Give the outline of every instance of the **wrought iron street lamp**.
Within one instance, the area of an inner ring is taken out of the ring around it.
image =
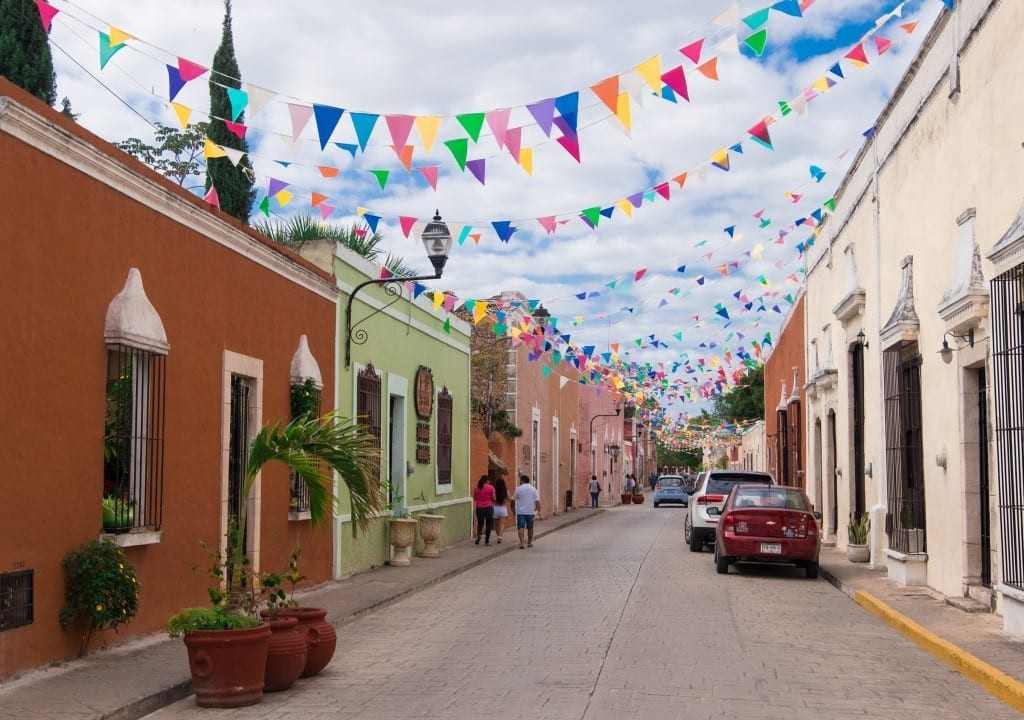
[[[443,221],[437,209],[431,222],[427,223],[420,237],[435,271],[435,275],[409,277],[397,276],[367,280],[357,285],[349,296],[346,309],[345,350],[345,368],[351,367],[351,343],[362,345],[369,339],[365,329],[357,328],[360,324],[394,304],[402,295],[402,283],[414,281],[440,279],[452,245],[453,239],[447,225]],[[352,308],[353,300],[360,290],[369,285],[381,285],[385,293],[395,299],[366,316],[356,323],[352,324]]]

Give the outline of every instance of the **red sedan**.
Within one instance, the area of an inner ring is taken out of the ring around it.
[[[819,573],[820,538],[818,521],[821,513],[815,512],[805,493],[797,487],[756,485],[739,485],[733,488],[722,510],[717,529],[714,553],[717,573],[726,574],[730,564],[739,561],[794,563],[804,569],[808,578],[816,578]]]

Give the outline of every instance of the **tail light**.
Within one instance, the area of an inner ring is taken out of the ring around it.
[[[728,533],[735,532],[735,525],[734,518],[732,514],[728,514],[722,518],[721,525],[721,530]]]
[[[705,495],[700,497],[696,500],[699,505],[703,505],[722,502],[725,499],[723,495]]]
[[[661,485],[659,481],[657,484],[656,482],[655,489],[657,490],[661,490]]]

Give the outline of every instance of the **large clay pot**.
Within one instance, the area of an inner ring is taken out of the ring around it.
[[[431,558],[439,557],[439,551],[436,544],[441,535],[442,525],[445,515],[425,514],[418,515],[420,531],[420,534],[424,542],[424,547],[420,554],[422,557]]]
[[[305,633],[299,633],[299,618],[292,616],[267,620],[271,630],[264,680],[264,692],[280,691],[288,688],[298,679],[305,668],[309,649]]]
[[[269,625],[263,624],[257,627],[235,630],[188,631],[184,636],[197,704],[202,707],[232,708],[254,704],[260,701],[263,695],[264,680],[271,629]]]
[[[632,503],[632,493],[620,493],[620,500],[623,505],[628,505]]]
[[[642,494],[632,494],[632,502],[635,504],[643,504],[645,496]]]
[[[327,666],[332,658],[336,648],[337,636],[335,629],[325,618],[327,613],[326,609],[309,607],[298,607],[280,611],[279,617],[296,617],[299,622],[297,629],[300,635],[305,637],[308,650],[306,662],[300,677],[305,678],[311,677],[317,674]]]
[[[415,539],[416,520],[411,518],[391,518],[389,522],[389,541],[392,547],[392,553],[389,563],[394,566],[406,566],[410,565],[408,550],[412,545]]]

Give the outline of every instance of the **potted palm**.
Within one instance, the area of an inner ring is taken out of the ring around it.
[[[213,574],[219,582],[209,591],[213,608],[189,608],[175,615],[168,622],[168,632],[173,636],[183,635],[188,650],[197,704],[206,707],[235,707],[256,703],[262,698],[270,627],[256,618],[256,604],[252,601],[254,588],[240,528],[246,528],[247,501],[256,478],[264,466],[273,461],[285,462],[301,479],[308,494],[310,515],[314,528],[328,524],[335,499],[331,490],[331,479],[322,472],[323,463],[336,473],[348,489],[354,526],[363,529],[380,506],[380,489],[374,471],[377,455],[372,438],[353,421],[338,417],[332,412],[319,417],[302,414],[283,427],[280,423],[262,429],[251,441],[243,480],[237,528],[229,528],[227,547],[222,559],[219,553]],[[215,650],[237,653],[226,657],[214,654]]]
[[[848,535],[847,556],[850,561],[860,563],[867,562],[870,558],[870,549],[867,543],[870,530],[870,518],[868,513],[864,513],[858,518],[851,512],[848,527]]]

